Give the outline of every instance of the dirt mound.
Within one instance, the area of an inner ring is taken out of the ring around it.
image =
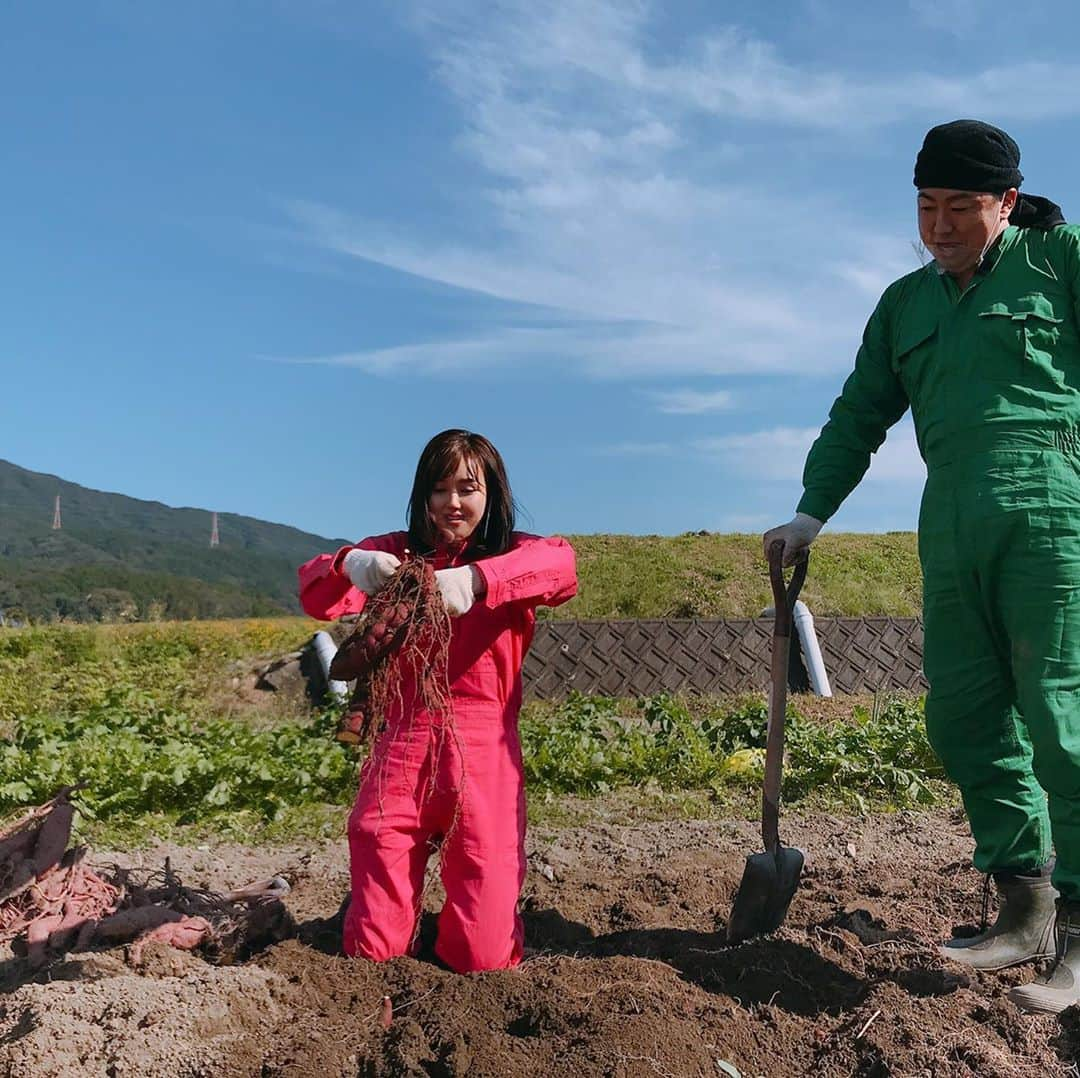
[[[189,971],[163,979],[131,972],[120,958],[100,956],[85,960],[68,959],[53,970],[51,983],[25,985],[0,1004],[2,1073],[13,1078],[39,1078],[43,1076],[108,1075],[117,1078],[146,1078],[259,1073],[262,1059],[261,1041],[288,1020],[272,992],[276,976],[260,967],[215,968],[188,955]]]
[[[746,854],[757,849],[753,825],[739,822],[656,823],[569,829],[533,836],[524,901],[529,955],[520,970],[461,977],[439,968],[429,956],[435,918],[425,917],[422,957],[379,965],[345,959],[338,952],[337,910],[347,885],[344,850],[151,851],[207,886],[234,886],[230,873],[286,875],[295,888],[287,900],[301,925],[301,938],[276,944],[243,966],[216,969],[189,955],[148,954],[138,975],[111,952],[52,968],[52,983],[23,984],[0,1002],[0,1074],[265,1076],[516,1075],[723,1075],[722,1061],[746,1076],[831,1075],[1032,1076],[1075,1074],[1080,1017],[1069,1012],[1060,1020],[1021,1015],[1004,999],[1008,987],[1031,976],[1031,968],[987,976],[951,967],[937,957],[936,942],[978,911],[980,879],[965,865],[970,846],[960,819],[938,814],[859,821],[827,817],[788,825],[784,839],[807,850],[808,869],[784,930],[731,948],[722,935]],[[385,1026],[383,996],[390,996],[393,1019]],[[441,897],[433,886],[428,908],[437,909]]]

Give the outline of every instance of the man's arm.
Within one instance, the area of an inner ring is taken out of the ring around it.
[[[883,444],[888,429],[900,419],[909,405],[907,395],[891,364],[891,348],[888,330],[888,292],[878,304],[866,327],[854,368],[829,413],[829,418],[808,454],[803,475],[804,492],[797,506],[797,512],[806,514],[823,523],[829,519],[862,478],[869,467],[871,456]]]
[[[808,454],[803,473],[804,492],[792,520],[766,532],[763,537],[766,559],[772,543],[782,543],[783,564],[792,565],[804,555],[825,523],[865,474],[872,455],[884,441],[887,430],[902,416],[909,403],[902,385],[892,368],[888,328],[889,295],[885,293],[867,324],[853,370],[831,410],[829,418]]]

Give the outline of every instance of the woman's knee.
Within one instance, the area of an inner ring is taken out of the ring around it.
[[[519,918],[515,915],[514,922],[508,927],[496,927],[488,923],[468,923],[449,917],[441,919],[436,946],[436,954],[449,968],[459,973],[467,973],[512,968],[520,963],[523,950],[522,943],[523,933]]]
[[[342,943],[344,952],[347,956],[367,959],[375,962],[382,962],[411,953],[412,934],[405,934],[401,932],[387,931],[385,925],[381,930],[374,922],[366,921],[361,917],[347,918],[343,927]]]

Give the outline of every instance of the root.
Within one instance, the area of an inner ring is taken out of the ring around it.
[[[449,715],[451,706],[447,667],[451,630],[451,623],[429,563],[418,557],[407,557],[391,579],[370,602],[363,617],[339,649],[330,669],[330,677],[357,682],[337,739],[371,748],[393,715],[423,709],[435,715]]]
[[[136,965],[146,944],[154,939],[187,950],[199,947],[208,958],[222,965],[241,960],[258,948],[295,934],[295,925],[280,899],[289,887],[278,876],[224,895],[183,885],[166,860],[163,870],[137,881],[128,870],[114,865],[99,874],[87,865],[85,847],[67,848],[74,811],[67,788],[51,801],[32,810],[0,834],[0,939],[35,969],[65,952],[133,943],[130,958]]]

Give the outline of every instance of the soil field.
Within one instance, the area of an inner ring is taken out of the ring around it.
[[[969,866],[970,843],[959,815],[938,812],[855,819],[821,816],[786,821],[784,840],[807,851],[807,870],[785,927],[773,936],[729,947],[722,934],[747,853],[760,848],[753,824],[741,821],[606,823],[534,833],[530,839],[530,870],[523,899],[529,954],[521,969],[462,977],[441,969],[429,958],[434,920],[425,916],[421,955],[378,966],[340,956],[336,915],[348,887],[344,843],[315,850],[159,847],[122,858],[130,864],[158,868],[166,855],[186,882],[226,889],[278,872],[293,883],[287,902],[300,927],[299,937],[279,942],[241,966],[214,967],[197,955],[150,947],[135,970],[120,950],[70,956],[28,983],[15,959],[4,964],[5,990],[0,997],[0,1074],[16,1078],[51,1076],[274,1078],[401,1075],[550,1076],[888,1076],[1043,1076],[1080,1074],[1080,1017],[1036,1018],[1018,1013],[1004,998],[1008,987],[1033,975],[1030,967],[992,975],[970,974],[937,958],[936,942],[979,915],[981,880]],[[441,895],[433,882],[426,907],[437,910]],[[394,1010],[384,1025],[384,994]],[[102,851],[99,862],[121,859]]]

